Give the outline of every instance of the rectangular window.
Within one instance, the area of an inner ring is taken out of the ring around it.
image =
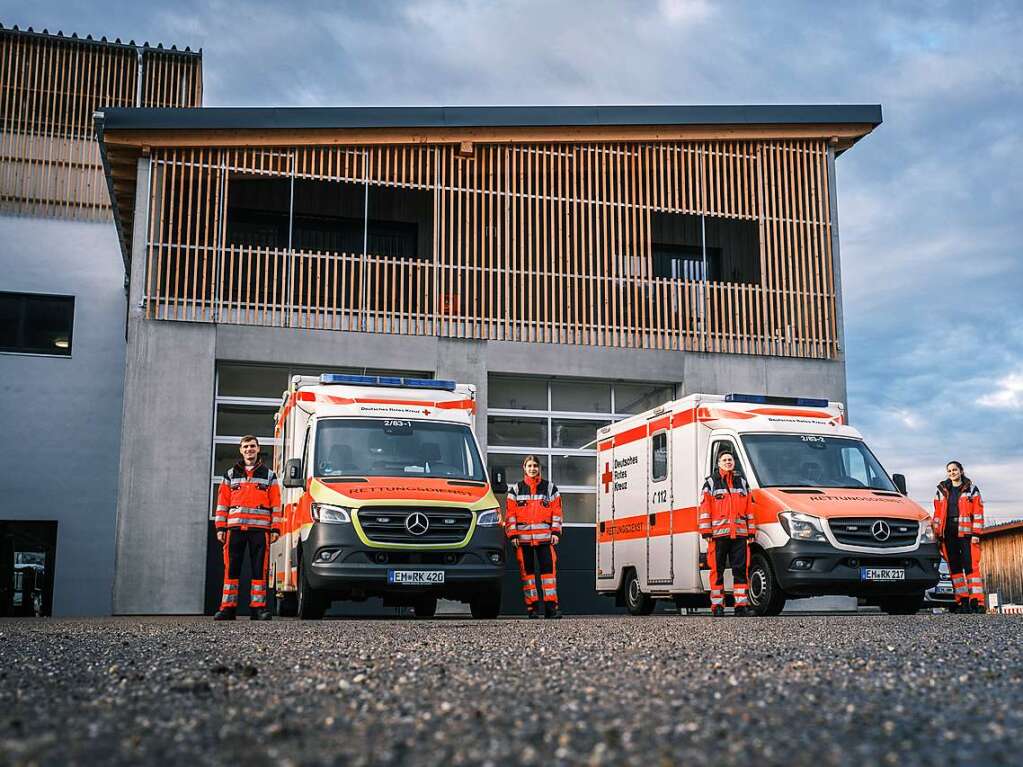
[[[656,482],[666,478],[668,471],[668,459],[667,436],[667,432],[661,432],[654,435],[651,439],[651,468],[652,480]]]
[[[0,351],[17,353],[71,356],[74,312],[74,297],[25,293],[0,292]]]
[[[717,216],[655,212],[651,215],[651,229],[654,276],[658,278],[750,284],[759,284],[760,250],[758,225],[756,221]]]
[[[494,446],[529,447],[540,446],[547,447],[547,419],[521,418],[505,416],[489,416],[488,421],[488,443]]]

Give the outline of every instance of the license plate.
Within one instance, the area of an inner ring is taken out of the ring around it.
[[[409,585],[430,585],[443,584],[445,581],[445,571],[395,570],[388,570],[388,581],[390,584]]]
[[[905,580],[905,569],[901,568],[861,568],[861,581],[900,581]]]

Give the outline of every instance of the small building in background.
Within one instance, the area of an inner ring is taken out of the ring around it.
[[[1018,520],[985,528],[981,536],[981,568],[987,594],[998,592],[1001,603],[1023,604],[1023,520]]]
[[[33,579],[42,615],[109,615],[114,569],[114,541],[126,331],[126,267],[114,222],[93,121],[94,112],[111,107],[192,107],[202,105],[202,52],[0,27],[0,352],[0,411],[4,426],[0,457],[4,470],[0,496],[0,603],[0,614],[23,614],[27,604],[16,585]]]

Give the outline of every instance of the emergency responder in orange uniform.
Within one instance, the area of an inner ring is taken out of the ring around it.
[[[267,581],[270,544],[279,538],[282,522],[280,490],[274,472],[259,460],[260,447],[256,437],[248,435],[241,438],[239,451],[243,459],[226,472],[219,488],[215,519],[218,540],[223,544],[224,573],[222,601],[214,620],[235,620],[239,594],[239,580],[244,552],[248,550],[251,568],[251,577],[249,606],[251,620],[272,620],[267,605]]]
[[[509,487],[506,502],[506,534],[515,550],[522,581],[527,613],[530,618],[539,618],[539,602],[543,602],[545,617],[560,618],[562,614],[559,608],[556,586],[556,548],[562,532],[562,504],[559,492],[555,485],[542,477],[540,463],[530,454],[523,462],[524,479]],[[535,577],[539,569],[542,594],[538,594]]]
[[[955,611],[961,613],[984,612],[984,589],[978,565],[973,564],[972,544],[979,543],[979,534],[984,524],[983,502],[979,489],[964,473],[962,465],[959,461],[950,461],[946,467],[947,479],[938,484],[934,502],[933,528],[948,566],[955,593]]]
[[[708,540],[708,558],[711,570],[711,607],[714,618],[724,615],[724,569],[731,568],[733,576],[733,592],[736,617],[747,616],[748,539],[755,536],[756,526],[751,507],[749,486],[742,475],[735,473],[735,458],[730,452],[722,452],[718,458],[718,469],[705,480],[702,490],[698,518],[698,528],[702,537]]]

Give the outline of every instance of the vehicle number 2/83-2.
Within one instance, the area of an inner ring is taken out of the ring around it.
[[[652,494],[651,503],[666,503],[668,499],[667,496],[667,490],[660,490],[656,491]]]

